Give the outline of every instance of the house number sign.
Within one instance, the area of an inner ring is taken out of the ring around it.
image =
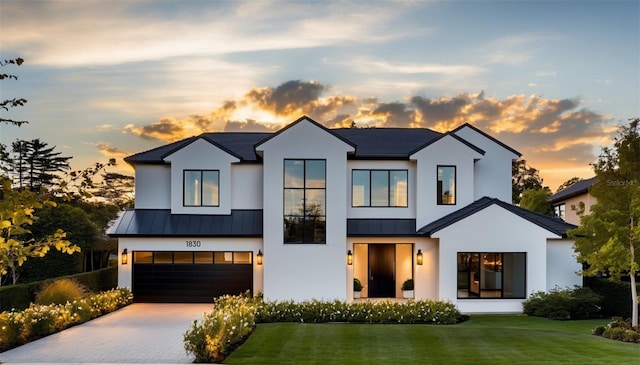
[[[201,247],[201,241],[197,241],[187,240],[186,243],[186,247],[192,248]]]

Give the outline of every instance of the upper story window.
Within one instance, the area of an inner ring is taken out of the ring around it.
[[[566,207],[565,203],[564,203],[554,206],[554,216],[563,220],[565,220],[565,207]]]
[[[408,207],[408,170],[352,170],[352,207]]]
[[[456,166],[445,166],[437,165],[437,205],[456,205]]]
[[[183,187],[183,206],[219,206],[219,170],[184,170]]]
[[[284,163],[284,243],[326,243],[325,233],[326,221],[326,161],[311,159],[286,159]]]

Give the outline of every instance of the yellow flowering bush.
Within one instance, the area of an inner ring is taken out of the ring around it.
[[[130,290],[126,288],[120,288],[89,296],[88,298],[62,304],[52,304],[48,305],[32,304],[27,309],[20,311],[7,311],[0,313],[0,352],[19,345],[20,345],[87,321],[131,303],[132,297]]]

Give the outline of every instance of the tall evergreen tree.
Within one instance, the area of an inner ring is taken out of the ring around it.
[[[8,175],[13,181],[16,187],[20,190],[27,189],[36,192],[43,188],[49,188],[55,184],[58,177],[56,173],[61,173],[70,169],[69,160],[73,157],[66,157],[60,156],[62,152],[55,152],[55,146],[49,148],[47,143],[38,139],[34,139],[30,141],[22,140],[18,140],[12,143],[11,150],[0,156],[3,160],[3,162],[8,168]]]

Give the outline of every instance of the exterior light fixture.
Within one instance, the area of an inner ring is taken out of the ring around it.
[[[262,265],[263,263],[263,254],[261,250],[260,249],[256,256],[257,260],[257,265]]]
[[[348,250],[347,255],[347,264],[349,265],[353,265],[353,254],[351,250]]]
[[[121,264],[123,265],[127,265],[128,261],[128,250],[126,248],[122,251],[121,256]]]
[[[423,254],[421,250],[422,249],[418,249],[417,254],[417,259],[416,261],[417,265],[423,265]]]

